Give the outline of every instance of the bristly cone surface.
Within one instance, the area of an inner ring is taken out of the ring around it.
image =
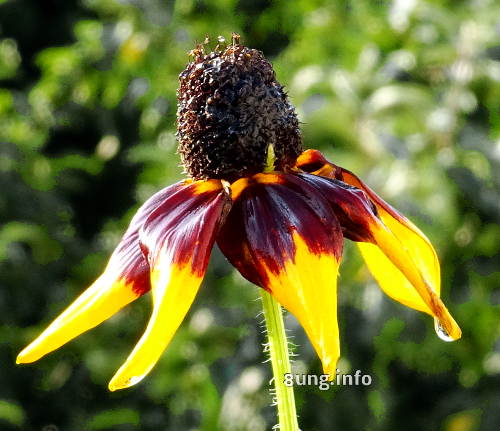
[[[237,35],[233,35],[233,43],[205,54],[203,45],[192,51],[194,59],[179,76],[177,123],[178,150],[187,174],[195,179],[217,178],[231,181],[263,171],[266,164],[267,150],[271,144],[275,154],[275,170],[283,170],[293,165],[296,158],[303,150],[299,124],[295,111],[282,87],[277,80],[272,66],[260,51],[248,48],[239,44]]]

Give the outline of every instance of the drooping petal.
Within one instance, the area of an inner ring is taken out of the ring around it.
[[[343,239],[338,221],[324,198],[312,187],[293,175],[269,173],[256,175],[249,179],[240,179],[231,186],[233,201],[233,206],[218,236],[218,243],[223,253],[245,278],[267,290],[289,311],[296,316],[303,327],[322,362],[325,373],[334,376],[339,352],[339,337],[337,319],[337,295],[336,288],[339,262],[341,258]]]
[[[408,219],[383,200],[356,176],[345,169],[341,169],[342,181],[359,188],[364,191],[375,205],[377,209],[378,216],[384,224],[401,242],[407,250],[415,264],[435,293],[439,296],[441,287],[440,268],[438,257],[431,243],[424,233]],[[370,245],[358,244],[364,258],[374,276],[391,297],[398,293],[394,291],[394,286],[406,284],[406,287],[411,289],[407,282],[390,262],[377,248]]]
[[[151,279],[153,303],[153,311],[146,330],[130,355],[109,383],[109,389],[113,391],[131,386],[138,382],[152,369],[167,346],[187,313],[196,295],[204,275],[217,231],[230,201],[219,180],[193,182],[169,196],[152,212],[142,226],[140,233],[141,246],[148,259],[151,270]]]
[[[143,294],[150,290],[149,271],[149,266],[139,246],[139,229],[152,210],[157,207],[162,200],[174,193],[181,187],[181,182],[159,191],[142,205],[135,215],[122,239],[113,253],[103,274],[86,290],[58,317],[54,320],[44,332],[20,353],[16,359],[16,363],[26,363],[33,362],[50,352],[56,349],[82,333],[96,326],[113,315],[123,307]]]
[[[352,172],[335,165],[324,158],[318,150],[307,150],[297,159],[297,167],[313,174],[339,180],[364,191],[377,209],[377,215],[395,236],[402,242],[418,268],[431,285],[436,294],[440,295],[440,267],[437,255],[432,245],[426,236],[409,220],[381,198]],[[390,261],[380,251],[373,247],[360,244],[359,246],[370,269],[385,291],[392,297],[398,293],[394,291],[394,285],[408,284]]]
[[[439,264],[437,269],[431,273],[414,242],[405,243],[408,237],[400,234],[402,228],[400,224],[397,229],[392,230],[393,224],[385,225],[385,218],[380,217],[377,206],[365,191],[335,179],[308,174],[298,174],[302,179],[317,188],[330,203],[342,227],[345,236],[357,242],[372,272],[384,291],[395,300],[417,310],[425,312],[435,317],[441,331],[447,333],[451,339],[459,339],[462,332],[442,302],[439,297],[439,284],[436,288],[436,270],[439,277]]]

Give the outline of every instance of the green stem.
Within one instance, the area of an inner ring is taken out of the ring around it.
[[[268,292],[263,289],[259,289],[261,295],[265,320],[267,331],[269,351],[273,372],[277,409],[278,407],[279,431],[295,431],[299,430],[298,426],[294,395],[293,386],[285,387],[284,380],[285,373],[291,373],[291,369],[288,352],[288,344],[283,319],[281,307],[275,299]]]

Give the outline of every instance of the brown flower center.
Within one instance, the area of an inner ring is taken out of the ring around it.
[[[272,144],[275,155],[275,170],[283,170],[292,165],[303,149],[298,120],[295,111],[281,85],[277,82],[274,71],[261,52],[238,44],[238,37],[233,35],[233,44],[205,54],[202,45],[193,51],[194,59],[179,76],[177,124],[178,149],[186,172],[195,179],[218,178],[230,181],[264,171],[268,148]]]

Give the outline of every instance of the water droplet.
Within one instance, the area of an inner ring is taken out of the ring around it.
[[[441,324],[437,318],[434,319],[435,329],[436,333],[440,339],[446,342],[450,342],[455,340],[452,338]]]

